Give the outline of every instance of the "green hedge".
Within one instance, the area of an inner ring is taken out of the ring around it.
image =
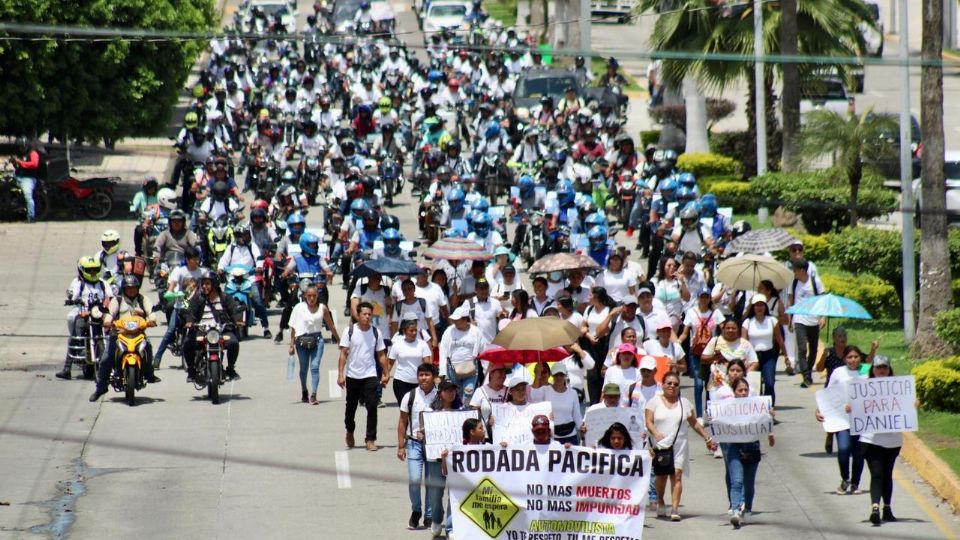
[[[749,147],[756,144],[755,139],[750,137],[748,131],[734,131],[732,132],[711,132],[709,135],[709,143],[711,152],[722,155],[731,156],[744,156]]]
[[[896,318],[899,312],[900,302],[897,292],[891,284],[876,276],[868,274],[853,275],[849,274],[838,274],[821,272],[820,277],[828,292],[849,298],[861,304],[875,319]]]
[[[934,325],[936,334],[941,340],[951,346],[955,349],[960,350],[960,309],[951,309],[937,314]]]
[[[711,193],[717,196],[718,206],[723,207],[733,207],[735,213],[751,213],[755,211],[757,207],[751,191],[750,184],[747,182],[732,180],[720,180],[714,181],[712,180],[706,183],[700,184],[700,189],[702,194]]]
[[[898,232],[868,228],[859,227],[845,229],[839,233],[830,235],[830,246],[831,260],[843,269],[856,273],[867,272],[878,276],[895,285],[902,281],[902,237]]]
[[[661,130],[643,130],[639,132],[640,146],[641,149],[645,149],[649,144],[658,145],[661,133]]]
[[[960,358],[955,357],[944,360],[931,360],[913,368],[912,373],[916,380],[916,394],[923,407],[950,412],[960,412]]]
[[[727,156],[710,153],[685,153],[679,156],[677,163],[677,169],[691,173],[698,178],[709,176],[732,176],[742,174],[742,165],[735,159]]]

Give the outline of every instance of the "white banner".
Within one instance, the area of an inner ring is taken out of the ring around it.
[[[605,407],[587,411],[584,418],[584,424],[586,428],[586,433],[584,445],[592,447],[596,445],[599,440],[612,423],[618,422],[626,426],[632,440],[633,448],[640,449],[645,448],[645,431],[643,409],[638,410],[633,408]]]
[[[559,539],[566,540],[641,539],[649,484],[650,454],[646,451],[617,451],[574,446],[567,449],[555,442],[550,445],[525,444],[502,448],[498,445],[454,446],[446,460],[454,530],[458,540],[532,540]]]
[[[819,412],[824,419],[822,423],[823,429],[829,433],[834,433],[845,430],[850,428],[848,414],[845,409],[847,402],[847,392],[844,384],[835,384],[816,392],[816,401]]]
[[[851,434],[874,433],[905,432],[917,430],[917,412],[915,406],[915,382],[913,376],[899,376],[867,379],[857,379],[848,381],[846,387],[851,410],[849,416]]]
[[[459,411],[427,411],[421,412],[420,422],[424,430],[424,440],[426,456],[428,460],[440,459],[442,451],[463,442],[462,428],[464,421],[470,418],[479,418],[479,411],[471,409]]]
[[[510,403],[493,403],[491,415],[494,419],[492,431],[492,441],[497,444],[505,441],[510,445],[532,442],[531,421],[537,415],[545,415],[550,417],[552,413],[552,404],[548,401],[517,406]],[[551,429],[554,423],[551,419]]]
[[[708,402],[709,427],[711,436],[716,442],[731,443],[751,442],[772,433],[773,427],[772,417],[770,413],[771,405],[771,398],[767,396],[735,398],[712,400]]]

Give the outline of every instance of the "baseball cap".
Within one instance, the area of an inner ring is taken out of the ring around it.
[[[537,415],[533,417],[531,424],[534,429],[541,427],[545,427],[549,429],[550,423],[549,419],[546,415]]]
[[[454,310],[450,317],[451,320],[456,320],[468,318],[470,317],[470,310],[469,305],[465,304],[460,306]]]
[[[567,368],[564,362],[560,361],[554,363],[550,370],[552,375],[562,374],[566,375],[568,372]]]
[[[706,295],[708,296],[712,296],[712,292],[710,288],[704,287],[698,292],[698,296],[702,296]]]
[[[646,355],[641,358],[639,366],[641,370],[647,369],[648,370],[655,371],[657,367],[657,363],[655,358],[648,355]]]
[[[655,329],[658,331],[662,329],[672,328],[672,324],[670,320],[666,318],[658,318],[655,323]]]
[[[514,274],[516,273],[516,270],[514,266],[510,264],[508,264],[502,269],[502,273],[507,274],[507,273]]]
[[[506,382],[506,386],[509,388],[512,388],[520,384],[528,384],[532,381],[530,377],[529,371],[526,369],[519,369],[514,373],[509,376]]]
[[[765,295],[759,293],[757,294],[756,294],[752,297],[751,304],[764,303],[764,305],[767,301],[767,299]]]
[[[628,343],[622,343],[618,348],[617,354],[624,353],[628,353],[635,354],[638,352],[634,344]]]
[[[875,355],[874,360],[873,358],[872,364],[874,367],[883,366],[891,366],[890,358],[884,355]]]
[[[621,392],[619,385],[615,383],[607,383],[603,388],[602,395],[607,396],[615,396],[613,395],[620,396]]]
[[[639,296],[645,294],[649,294],[653,295],[654,294],[654,290],[652,286],[648,285],[644,285],[640,286],[637,291],[637,296]]]
[[[636,296],[632,295],[627,295],[623,298],[622,303],[624,305],[629,305],[633,304],[634,305],[638,304],[638,301]]]
[[[401,317],[401,320],[404,321],[418,320],[419,318],[417,312],[411,311],[405,311]]]
[[[789,247],[796,246],[803,247],[804,245],[801,239],[794,239],[789,245]]]

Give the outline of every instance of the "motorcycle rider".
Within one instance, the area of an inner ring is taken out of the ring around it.
[[[317,124],[319,130],[328,134],[339,124],[339,117],[330,110],[330,98],[326,95],[320,95],[317,101],[318,107],[312,111],[310,119]]]
[[[699,257],[707,250],[713,248],[713,237],[710,228],[700,222],[700,218],[699,213],[694,202],[690,202],[681,210],[679,214],[681,226],[679,230],[674,230],[672,237],[677,246],[678,253],[694,252]]]
[[[377,109],[373,114],[373,118],[375,125],[380,126],[381,130],[388,125],[395,126],[399,121],[399,116],[397,112],[393,110],[392,104],[392,100],[390,96],[385,95],[378,100]]]
[[[465,204],[465,193],[460,187],[454,187],[449,193],[446,198],[446,203],[443,207],[440,220],[440,226],[443,228],[451,228],[454,221],[465,220],[471,211],[471,208]]]
[[[361,252],[373,249],[375,242],[382,240],[382,234],[379,227],[380,222],[380,218],[376,210],[369,208],[363,212],[362,219],[362,226],[356,229],[350,239],[350,244],[347,254],[352,255],[359,250]]]
[[[668,177],[666,180],[659,182],[659,198],[655,195],[651,203],[651,208],[649,216],[649,225],[652,235],[652,239],[648,261],[647,277],[655,274],[659,265],[659,261],[664,251],[664,244],[667,231],[671,228],[677,213],[677,208],[670,209],[670,203],[675,202],[677,185],[675,180]]]
[[[519,253],[525,239],[529,216],[536,211],[544,211],[546,202],[545,191],[536,189],[536,183],[530,175],[525,174],[521,176],[518,182],[518,196],[513,202],[515,218],[520,220],[515,231],[513,250],[515,254]]]
[[[119,281],[122,274],[121,263],[126,253],[120,251],[119,246],[120,236],[116,230],[110,229],[103,232],[101,236],[101,243],[102,249],[97,252],[95,256],[100,263],[103,270],[102,276],[104,280],[112,285]]]
[[[511,161],[522,165],[533,166],[548,156],[548,150],[539,141],[539,130],[533,126],[529,126],[524,132],[524,139],[522,143],[518,145],[513,154]]]
[[[204,199],[200,206],[199,213],[201,220],[206,219],[212,222],[223,215],[227,215],[235,219],[240,219],[240,205],[234,198],[230,196],[228,184],[225,181],[217,180],[211,189],[211,196]]]
[[[642,164],[640,157],[635,149],[634,142],[631,136],[625,133],[621,133],[614,141],[615,147],[608,152],[605,158],[609,163],[606,173],[608,177],[614,174],[622,174],[628,171],[632,171]]]
[[[577,201],[577,195],[570,180],[563,179],[558,182],[555,189],[557,202],[556,206],[548,209],[548,213],[552,214],[552,224],[550,229],[554,229],[559,226],[564,225],[571,228],[575,225],[570,221],[570,210],[575,209]]]
[[[277,242],[277,233],[273,225],[269,220],[267,211],[264,207],[255,207],[251,210],[250,225],[251,234],[254,242],[262,252],[266,252],[268,247]]]
[[[169,218],[169,228],[158,235],[155,246],[155,255],[154,259],[156,263],[165,258],[168,251],[181,253],[182,255],[189,248],[199,249],[200,240],[196,233],[189,230],[186,226],[186,215],[183,210],[178,209],[171,212]]]
[[[261,256],[260,248],[252,241],[250,227],[246,224],[239,224],[233,228],[233,240],[227,248],[217,265],[218,273],[224,274],[227,268],[235,266],[246,267],[252,274]],[[270,339],[273,335],[269,329],[267,312],[257,287],[251,287],[251,302],[262,326],[264,338]]]
[[[195,326],[206,324],[218,324],[226,325],[221,334],[227,353],[228,364],[224,372],[225,380],[239,380],[240,377],[235,368],[239,353],[239,341],[232,327],[243,324],[242,320],[235,320],[238,314],[236,303],[230,297],[221,294],[219,277],[212,271],[206,271],[200,279],[200,291],[189,302],[184,312],[184,318],[187,334],[184,344],[183,357],[187,366],[187,382],[193,382],[197,375],[196,368],[197,338]]]
[[[216,148],[213,142],[208,139],[206,130],[198,128],[191,130],[185,144],[180,147],[181,158],[177,161],[172,178],[167,187],[176,190],[178,184],[182,178],[181,208],[185,210],[192,210],[195,196],[192,190],[192,185],[194,181],[190,167],[195,163],[206,163],[208,159],[214,155]]]
[[[37,181],[40,180],[41,162],[41,155],[36,149],[31,147],[25,137],[18,137],[15,146],[18,154],[22,158],[11,157],[10,161],[14,168],[14,176],[20,188],[25,201],[28,223],[34,223],[36,218],[35,211],[34,191]]]
[[[330,283],[333,279],[333,273],[319,254],[319,248],[320,238],[312,233],[304,233],[299,235],[298,244],[301,252],[292,256],[280,276],[280,280],[285,280],[292,275],[313,274],[316,280],[322,275],[326,275],[326,281]],[[288,328],[289,319],[297,299],[289,297],[285,302],[283,311],[281,315],[279,330],[275,339],[275,343],[283,343],[283,331]],[[326,303],[326,299],[321,298],[321,303]],[[286,290],[285,286],[280,290]]]
[[[113,297],[109,304],[109,312],[104,318],[104,328],[110,328],[104,355],[100,360],[98,367],[98,374],[94,393],[90,396],[89,401],[94,402],[108,392],[112,372],[117,368],[118,364],[116,356],[117,342],[117,331],[111,327],[113,322],[127,316],[139,316],[147,320],[148,327],[156,326],[156,315],[151,301],[140,293],[140,280],[134,275],[125,275],[122,281],[122,294]],[[144,336],[146,352],[142,367],[145,380],[149,383],[157,383],[161,380],[154,373],[154,364],[152,360],[152,347],[148,339]]]
[[[581,87],[586,86],[594,81],[594,75],[590,67],[586,66],[585,60],[584,56],[577,56],[575,59],[575,64],[571,71],[573,71],[580,83]]]
[[[603,158],[606,152],[602,143],[597,139],[596,132],[592,127],[586,127],[582,133],[582,139],[575,144],[573,152],[573,159],[577,161],[582,161],[587,164],[591,164],[596,160]]]
[[[191,247],[184,252],[185,265],[179,266],[171,272],[168,281],[168,287],[166,292],[171,293],[183,292],[185,296],[185,301],[189,302],[191,296],[198,288],[200,278],[206,270],[200,266],[201,262],[200,252],[196,249]],[[168,326],[159,344],[153,359],[153,368],[159,368],[164,353],[169,343],[173,338],[179,326],[183,324],[179,312],[169,301],[166,308]],[[191,288],[190,282],[193,282],[193,288]]]
[[[372,110],[369,104],[363,103],[358,106],[356,117],[351,121],[351,126],[357,138],[362,139],[371,134],[376,133],[377,129],[377,123],[373,116]]]
[[[77,336],[76,322],[78,317],[86,317],[90,315],[87,309],[99,308],[102,312],[106,313],[107,307],[114,296],[112,289],[101,277],[102,266],[97,258],[85,256],[80,258],[77,264],[78,277],[74,278],[67,290],[66,304],[73,306],[67,316],[67,323],[70,341]],[[71,369],[73,361],[68,353],[62,370],[54,375],[58,378],[67,380],[71,379]]]
[[[583,98],[578,96],[574,86],[566,86],[564,96],[557,105],[557,111],[563,122],[567,122],[577,114],[580,110],[585,108],[586,104]]]
[[[155,177],[149,176],[144,179],[141,186],[141,190],[137,192],[132,201],[130,207],[130,212],[140,220],[140,224],[134,228],[134,243],[136,256],[143,256],[143,235],[145,227],[149,227],[159,210],[158,195],[158,182]]]
[[[301,162],[300,169],[302,170],[304,161],[310,157],[321,157],[327,145],[326,140],[317,132],[317,123],[312,120],[307,120],[303,125],[303,131],[298,137],[293,147],[288,150],[287,157],[289,160],[296,151],[301,157]]]
[[[492,221],[490,215],[484,211],[475,215],[472,224],[473,231],[468,234],[468,239],[478,243],[483,246],[485,251],[492,253],[497,248],[503,245],[503,238],[492,226]]]
[[[446,158],[443,163],[451,170],[453,174],[459,176],[461,179],[473,177],[473,169],[468,160],[464,159],[461,152],[462,145],[459,139],[454,138],[447,143],[445,151]]]
[[[395,258],[405,260],[411,260],[410,255],[402,250],[400,244],[403,238],[397,229],[393,228],[384,229],[382,238],[383,244],[382,256],[391,258]],[[378,253],[376,255],[380,256],[382,254]]]
[[[609,247],[607,242],[608,238],[606,226],[598,225],[590,229],[587,234],[589,242],[588,255],[596,261],[602,268],[606,267],[607,261],[612,251]]]

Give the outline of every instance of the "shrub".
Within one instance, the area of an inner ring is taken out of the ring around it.
[[[747,184],[737,175],[719,175],[715,176],[697,177],[697,182],[699,193],[704,194],[711,193],[714,185],[718,183],[729,182],[734,182],[742,184]]]
[[[916,383],[916,396],[924,407],[951,412],[960,412],[960,358],[955,357],[944,360],[932,360],[919,365],[912,370]]]
[[[750,138],[747,131],[735,131],[731,132],[725,132],[711,133],[709,142],[712,153],[730,156],[744,156],[748,146],[756,144],[754,140]]]
[[[844,229],[839,233],[830,235],[831,258],[841,269],[854,273],[868,272],[882,278],[899,289],[902,278],[902,256],[901,251],[902,237],[898,232],[858,227]]]
[[[677,169],[691,173],[698,178],[710,176],[731,176],[740,174],[742,171],[742,167],[735,159],[721,155],[709,153],[685,153],[679,156],[677,163]]]
[[[678,105],[661,105],[650,108],[649,112],[651,119],[658,124],[671,124],[686,132],[686,108],[684,104]],[[713,98],[706,98],[706,108],[707,128],[708,130],[719,121],[730,116],[736,110],[736,105],[731,101],[723,99]]]
[[[849,298],[859,303],[876,319],[896,318],[899,313],[900,302],[896,291],[893,286],[877,276],[866,274],[857,275],[826,273],[821,272],[820,277],[825,287],[829,292]]]
[[[937,337],[955,349],[960,350],[960,309],[951,309],[937,314],[935,319],[934,326]]]
[[[960,305],[960,278],[952,279],[951,287],[954,304],[956,306]]]
[[[710,183],[710,191],[701,190],[702,193],[712,193],[716,195],[719,207],[724,207],[728,206],[733,207],[735,213],[750,213],[756,210],[756,202],[752,196],[749,183],[741,181],[714,181]]]
[[[657,145],[659,142],[661,131],[659,130],[644,130],[639,132],[640,146],[641,149],[645,149],[649,144]]]

